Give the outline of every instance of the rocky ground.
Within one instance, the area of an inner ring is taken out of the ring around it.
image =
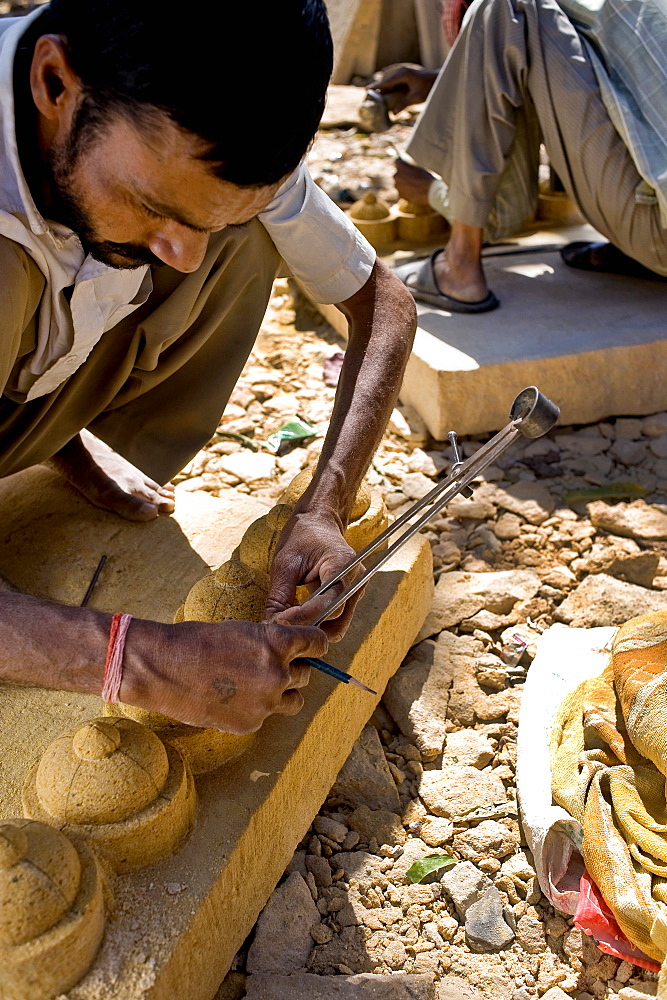
[[[656,991],[652,976],[601,953],[548,904],[540,892],[518,820],[514,777],[518,713],[524,679],[540,632],[557,621],[586,626],[609,625],[667,602],[667,412],[642,418],[619,418],[584,427],[559,427],[543,439],[517,444],[486,472],[470,499],[455,499],[426,533],[432,547],[437,596],[421,637],[392,682],[259,921],[252,941],[241,953],[220,997],[279,1000],[319,997],[324,977],[338,977],[321,996],[423,997],[444,1000],[519,1000],[641,996]],[[335,391],[330,383],[344,345],[309,305],[294,297],[287,281],[279,281],[259,340],[212,442],[181,475],[181,487],[220,494],[232,487],[273,501],[299,470],[317,457]],[[414,411],[397,409],[367,477],[395,513],[430,489],[452,460],[447,443],[432,441]],[[297,413],[312,421],[316,435],[276,458],[264,446],[270,435]],[[405,875],[412,862],[434,852],[449,853],[458,863],[413,885]],[[466,455],[479,448],[482,438],[462,440]],[[388,992],[364,993],[366,976]]]
[[[667,412],[642,418],[619,418],[584,427],[559,427],[543,439],[516,445],[483,475],[471,500],[455,499],[426,533],[432,547],[437,596],[421,638],[390,685],[218,994],[219,1000],[367,1000],[557,1000],[620,997],[633,1000],[655,993],[655,976],[603,954],[542,897],[518,820],[515,781],[517,723],[523,683],[540,632],[556,621],[585,626],[614,624],[667,602]],[[335,375],[345,344],[285,280],[277,281],[263,330],[212,441],[178,477],[181,488],[221,495],[231,488],[273,501],[300,470],[317,458],[335,394]],[[371,186],[393,203],[392,160],[409,135],[409,114],[387,134],[360,137],[355,128],[320,133],[309,156],[310,167],[324,189],[340,204],[350,203]],[[452,463],[448,444],[431,440],[414,410],[398,408],[367,475],[394,514],[428,491]],[[313,435],[277,456],[265,446],[268,438],[297,413],[313,423]],[[412,885],[405,873],[416,860],[437,852],[449,854],[458,862]],[[32,7],[32,0],[0,0],[0,15]],[[484,439],[463,439],[464,454],[471,455]]]

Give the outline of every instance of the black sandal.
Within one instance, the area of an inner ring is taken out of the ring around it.
[[[561,257],[568,266],[583,270],[601,273],[609,273],[649,280],[665,280],[665,277],[651,270],[625,254],[612,244],[607,242],[574,241],[561,248]]]

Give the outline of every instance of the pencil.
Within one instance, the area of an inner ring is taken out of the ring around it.
[[[300,659],[307,663],[314,668],[333,677],[343,683],[350,683],[362,690],[376,695],[378,693],[367,686],[351,675],[318,658],[308,657],[300,657]]]

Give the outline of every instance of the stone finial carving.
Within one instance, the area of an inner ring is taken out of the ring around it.
[[[269,586],[269,579],[267,574],[233,558],[193,586],[184,604],[175,617],[177,621],[195,621],[218,622],[232,619],[258,622],[262,620]],[[156,732],[164,743],[177,749],[187,762],[193,774],[205,773],[218,768],[243,753],[255,740],[256,734],[238,735],[225,733],[215,729],[192,727],[160,714],[121,704],[104,706],[105,715],[135,719]],[[282,514],[278,515],[272,527],[268,514],[259,520],[264,522],[257,534],[270,543]],[[258,562],[260,553],[256,543],[248,546],[255,553]]]
[[[280,498],[280,503],[294,506],[306,490],[312,480],[316,466],[312,465],[305,468],[293,479],[283,492]],[[355,521],[362,517],[370,507],[372,491],[368,483],[364,479],[357,492],[350,516],[350,522]]]
[[[292,514],[292,505],[287,501],[271,508],[267,514],[253,522],[246,531],[236,551],[240,562],[251,568],[268,575],[281,533]]]
[[[401,199],[396,208],[396,215],[398,234],[399,239],[410,242],[419,243],[427,242],[437,236],[446,232],[448,228],[448,224],[444,217],[435,211],[428,205],[423,205],[410,202],[405,199]]]
[[[257,622],[262,618],[269,587],[268,575],[232,558],[213,573],[205,577],[193,586],[184,603],[184,620],[218,622],[231,619]]]
[[[350,215],[354,220],[369,221],[378,221],[386,219],[390,216],[390,208],[385,202],[378,198],[375,192],[369,190],[365,192],[361,199],[354,203],[350,210]]]
[[[192,775],[178,750],[162,742],[155,733],[133,720],[125,718],[103,718],[89,721],[62,735],[51,744],[27,777],[23,792],[23,805],[26,816],[54,825],[67,834],[79,835],[89,840],[117,871],[127,871],[144,867],[176,852],[193,827],[196,799]]]
[[[376,249],[385,248],[397,238],[397,225],[390,209],[373,191],[368,191],[349,209],[349,216],[360,231]]]
[[[0,990],[3,1000],[47,1000],[68,990],[82,978],[94,960],[104,932],[104,910],[101,872],[97,860],[85,843],[76,841],[76,846],[62,832],[30,819],[10,819],[0,822]]]

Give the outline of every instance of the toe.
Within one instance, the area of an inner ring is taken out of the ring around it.
[[[132,499],[153,509],[153,517],[160,513],[172,513],[175,507],[174,499],[168,495],[164,495],[159,488],[152,490],[145,487],[140,490],[132,491]]]
[[[96,498],[89,493],[89,499],[97,505],[111,511],[128,520],[144,522],[155,519],[158,514],[158,506],[143,496],[137,496],[127,493],[113,483],[107,488],[99,491]]]
[[[158,502],[157,507],[159,513],[173,513],[175,509],[175,502],[173,497],[163,497],[161,496]]]

